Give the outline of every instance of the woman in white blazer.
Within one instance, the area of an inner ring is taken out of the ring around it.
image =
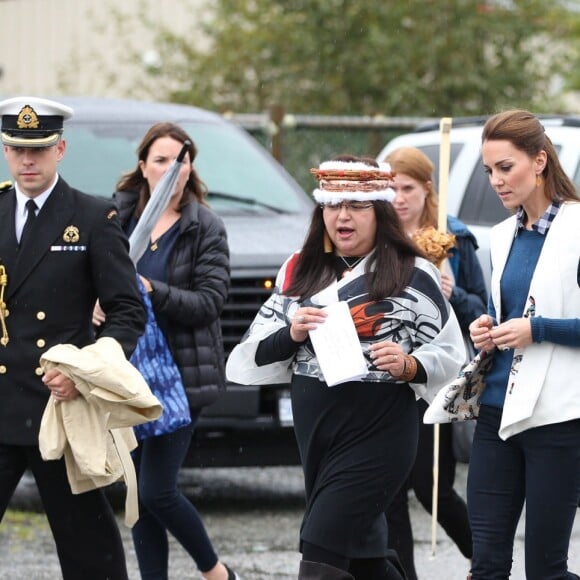
[[[470,324],[470,335],[476,347],[493,353],[493,362],[486,379],[473,446],[468,477],[468,508],[473,537],[472,580],[505,580],[510,576],[514,535],[525,501],[526,507],[525,567],[527,580],[566,579],[579,577],[567,570],[567,555],[580,493],[580,208],[580,199],[571,180],[565,175],[553,146],[538,118],[526,111],[514,110],[497,114],[488,120],[483,130],[482,149],[483,162],[491,184],[505,207],[514,211],[514,215],[493,228],[491,239],[492,274],[489,312]]]

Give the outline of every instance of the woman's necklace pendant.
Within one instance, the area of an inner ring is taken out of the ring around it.
[[[343,278],[349,275],[353,270],[365,257],[366,256],[360,256],[362,257],[355,258],[353,262],[349,262],[344,256],[339,256],[342,261],[346,266],[346,268],[343,272],[341,277]]]

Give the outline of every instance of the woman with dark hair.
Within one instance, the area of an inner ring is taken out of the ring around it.
[[[373,160],[344,156],[312,170],[320,184],[313,194],[317,202],[302,250],[289,257],[279,272],[274,291],[255,318],[243,342],[235,348],[227,362],[227,377],[241,384],[265,384],[290,382],[295,431],[305,477],[306,511],[300,533],[300,579],[343,579],[374,580],[403,578],[399,568],[387,559],[387,527],[384,511],[408,475],[415,458],[418,430],[415,395],[427,396],[454,377],[464,357],[463,341],[455,315],[441,292],[439,274],[407,236],[389,200],[393,197],[390,171]],[[331,321],[326,307],[342,303],[347,306],[341,329],[351,328],[361,362],[363,378],[329,386],[321,363],[309,334]]]
[[[191,503],[179,490],[177,484],[178,472],[188,452],[194,429],[201,409],[214,402],[225,385],[223,362],[224,357],[219,318],[227,296],[229,284],[229,252],[224,225],[219,217],[210,210],[205,201],[206,190],[193,165],[197,152],[192,140],[183,129],[173,123],[159,123],[151,126],[138,147],[138,163],[135,169],[120,179],[115,196],[121,222],[128,235],[133,231],[158,181],[177,157],[186,141],[190,144],[169,204],[154,225],[149,246],[137,265],[138,273],[151,301],[157,323],[164,334],[180,373],[191,410],[191,423],[170,433],[143,438],[134,455],[138,478],[140,519],[133,529],[133,538],[142,579],[161,580],[168,578],[168,531],[174,536],[191,556],[206,580],[234,580],[239,576],[219,561],[199,514]],[[95,323],[100,323],[97,311]],[[163,413],[172,413],[167,407]]]
[[[467,490],[468,508],[473,538],[472,580],[504,580],[510,576],[515,531],[525,502],[525,567],[527,580],[568,579],[579,577],[567,570],[568,549],[580,494],[580,271],[580,199],[573,184],[563,171],[554,147],[537,117],[527,111],[511,110],[492,116],[484,126],[482,141],[483,162],[491,184],[505,207],[514,211],[514,215],[493,228],[491,235],[492,272],[489,311],[471,323],[470,332],[475,346],[492,354],[492,365],[485,378],[486,387],[482,394],[470,461]]]

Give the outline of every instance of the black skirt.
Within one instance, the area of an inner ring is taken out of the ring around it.
[[[314,378],[295,375],[292,381],[292,402],[295,430],[305,478],[306,498],[306,509],[301,529],[301,540],[321,547],[347,558],[377,558],[386,556],[388,539],[384,511],[409,474],[416,454],[418,435],[418,422],[414,391],[406,384],[352,382],[330,387]]]

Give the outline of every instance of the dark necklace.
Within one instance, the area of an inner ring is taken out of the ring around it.
[[[352,272],[352,271],[366,256],[356,257],[346,257],[339,255],[338,257],[346,266],[346,268],[342,274],[342,277],[344,277]]]

